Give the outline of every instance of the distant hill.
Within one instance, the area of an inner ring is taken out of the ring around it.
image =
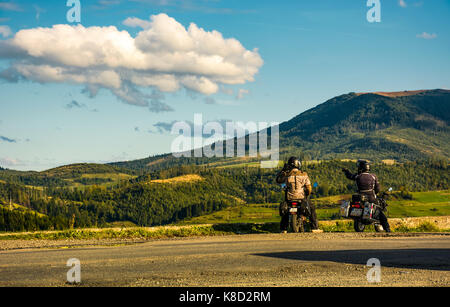
[[[20,171],[4,169],[0,169],[0,179],[9,182],[13,182],[33,186],[80,186],[105,184],[118,181],[122,179],[129,179],[135,177],[133,171],[106,164],[94,164],[82,163],[63,166],[40,172],[30,171]]]
[[[450,159],[450,131],[449,127],[450,113],[450,91],[437,89],[399,92],[353,93],[342,95],[329,100],[285,122],[280,125],[280,150],[282,158],[293,155],[298,155],[310,160],[336,159],[351,159],[364,158],[376,161],[387,160],[408,161],[432,158]],[[169,154],[131,161],[114,163],[110,165],[137,170],[157,170],[184,165],[209,165],[217,167],[232,164],[243,164],[242,159],[174,158]],[[248,163],[259,159],[247,159]]]
[[[103,174],[107,173],[114,174],[120,173],[126,171],[119,168],[111,165],[103,164],[97,164],[81,163],[79,164],[74,164],[63,166],[40,172],[40,174],[50,177],[69,178],[75,178],[80,175],[87,174]]]

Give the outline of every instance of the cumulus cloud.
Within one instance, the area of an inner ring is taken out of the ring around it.
[[[143,20],[138,18],[132,17],[130,17],[123,21],[123,23],[124,25],[135,28],[138,27],[144,29],[152,28],[151,27],[152,23],[151,22],[147,20]]]
[[[419,38],[430,40],[431,39],[435,39],[437,38],[437,34],[435,33],[429,34],[431,33],[424,32],[421,34],[417,34],[416,37]]]
[[[165,14],[152,15],[148,21],[135,18],[124,20],[126,25],[143,28],[136,36],[132,37],[127,31],[119,31],[115,26],[103,27],[85,27],[81,25],[55,25],[51,28],[35,28],[18,31],[11,39],[0,42],[0,58],[11,58],[10,67],[0,73],[0,77],[11,82],[16,82],[23,79],[41,83],[64,83],[83,84],[85,88],[84,92],[94,98],[100,89],[107,89],[122,101],[129,104],[149,107],[151,111],[158,112],[173,110],[162,101],[161,93],[175,92],[183,88],[202,94],[209,95],[217,93],[222,85],[244,84],[253,81],[263,63],[257,49],[247,51],[238,40],[232,38],[226,39],[217,31],[207,31],[192,23],[186,28],[174,19]],[[146,92],[146,88],[150,89],[151,95]]]
[[[12,33],[12,32],[9,26],[2,25],[1,27],[0,25],[0,35],[5,38],[9,37]]]

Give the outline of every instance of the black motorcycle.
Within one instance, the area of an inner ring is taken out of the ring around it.
[[[283,203],[287,204],[286,211],[282,214],[289,214],[289,227],[292,232],[297,233],[305,232],[305,227],[307,224],[307,218],[310,213],[309,207],[309,203],[307,200],[303,201],[287,201],[287,200]],[[283,184],[282,187],[286,193],[286,185]]]
[[[354,220],[354,228],[356,232],[363,232],[366,226],[373,225],[376,232],[380,232],[384,230],[380,223],[379,216],[380,212],[385,212],[388,205],[384,198],[389,194],[385,193],[384,192],[383,196],[378,198],[376,203],[370,202],[367,196],[359,194],[354,194],[351,201],[343,201],[340,210],[341,216],[345,218],[350,218]]]

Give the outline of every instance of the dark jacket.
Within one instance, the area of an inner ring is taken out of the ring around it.
[[[376,194],[380,193],[381,187],[379,181],[376,175],[372,174],[368,172],[357,174],[353,174],[346,169],[345,174],[348,179],[356,181],[358,189],[358,193],[366,195],[370,197],[372,201],[376,198]]]

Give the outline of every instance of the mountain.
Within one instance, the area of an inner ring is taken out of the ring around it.
[[[374,160],[393,159],[402,161],[422,159],[434,156],[449,158],[450,140],[449,128],[450,112],[450,90],[424,90],[420,91],[385,93],[352,93],[336,97],[310,110],[303,113],[280,125],[280,146],[283,153],[301,151],[310,158],[315,159],[344,158],[358,158],[362,157]]]
[[[280,125],[280,151],[282,158],[293,155],[301,156],[307,159],[319,160],[326,159],[351,159],[364,158],[376,161],[385,160],[409,161],[427,159],[433,157],[450,159],[450,131],[449,127],[450,113],[450,91],[438,89],[397,92],[353,93],[342,95],[329,100],[307,111]],[[112,165],[130,169],[151,170],[157,170],[184,165],[207,165],[221,166],[246,162],[253,162],[258,159],[180,158],[174,158],[169,154],[132,161],[112,163]]]

